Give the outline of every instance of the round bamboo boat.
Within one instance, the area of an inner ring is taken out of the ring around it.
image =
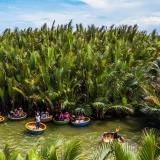
[[[54,119],[53,118],[54,123],[60,125],[62,125],[70,123],[70,119],[68,120],[61,121],[57,121]]]
[[[82,127],[88,125],[90,122],[90,118],[88,117],[84,117],[86,118],[82,121],[83,120],[76,120],[75,122],[71,121],[72,125],[78,127]]]
[[[51,116],[49,116],[45,118],[42,118],[41,116],[41,122],[44,123],[52,121],[53,117],[54,116],[49,115]]]
[[[32,134],[42,134],[46,129],[46,125],[42,123],[40,123],[40,128],[38,129],[36,129],[36,122],[28,122],[25,126],[28,132]]]
[[[112,141],[116,140],[121,143],[124,143],[125,142],[124,137],[123,137],[119,134],[117,134],[117,138],[115,140],[114,137],[114,132],[103,132],[101,136],[101,138],[103,142],[107,143],[114,142]]]
[[[0,116],[0,123],[4,121],[4,117],[2,116]]]
[[[23,112],[24,116],[18,118],[12,117],[8,114],[8,118],[11,120],[20,121],[18,120],[23,120],[27,117],[27,113],[25,112]]]

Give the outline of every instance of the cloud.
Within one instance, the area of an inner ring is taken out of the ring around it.
[[[13,6],[7,6],[8,9],[21,9]]]
[[[80,1],[85,3],[94,8],[106,8],[108,4],[107,0],[80,0]]]
[[[85,3],[91,7],[96,9],[100,8],[98,9],[107,9],[112,10],[125,8],[129,7],[131,8],[132,6],[132,8],[138,5],[142,4],[142,2],[141,1],[137,1],[123,0],[117,0],[119,1],[115,0],[78,0]]]
[[[139,29],[149,30],[153,30],[155,28],[160,29],[160,12],[158,6],[160,5],[160,1],[155,0],[153,4],[150,0],[141,1],[143,0],[82,0],[45,0],[38,4],[34,1],[29,0],[25,3],[21,3],[17,1],[17,3],[10,3],[3,7],[0,13],[0,19],[1,23],[0,30],[3,30],[8,27],[12,29],[16,26],[21,29],[30,27],[35,28],[40,28],[45,22],[50,27],[55,19],[55,25],[59,25],[68,23],[71,19],[73,22],[73,24],[78,24],[82,23],[84,27],[93,24],[97,27],[101,27],[103,25],[109,27],[113,24],[118,25],[132,25],[137,24],[139,27]],[[18,7],[20,9],[14,9]],[[15,2],[15,0],[12,1]]]
[[[152,16],[148,17],[141,17],[137,19],[129,19],[127,18],[121,21],[120,24],[126,24],[131,25],[138,24],[138,25],[141,30],[145,30],[145,29],[149,28],[154,25],[155,28],[151,28],[153,29],[158,28],[156,27],[160,26],[160,17]]]
[[[88,23],[82,23],[87,25],[90,22],[95,18],[97,17],[88,13],[78,12],[77,14],[73,13],[73,14],[69,12],[60,13],[56,12],[38,12],[33,15],[31,14],[24,14],[20,16],[20,19],[25,19],[26,23],[27,21],[29,22],[33,24],[34,24],[35,27],[37,27],[41,26],[45,23],[47,23],[48,27],[49,25],[50,27],[55,19],[56,24],[58,25],[65,24],[69,23],[70,20],[73,20],[73,23],[81,23],[86,21]]]

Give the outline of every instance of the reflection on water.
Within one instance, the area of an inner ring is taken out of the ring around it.
[[[25,128],[25,125],[27,122],[34,121],[34,120],[33,116],[32,118],[28,117],[28,118],[22,121],[11,121],[6,118],[8,117],[5,117],[5,121],[7,124],[7,126],[4,126],[2,122],[0,125],[0,143],[1,141],[0,149],[3,149],[7,141],[9,141],[12,148],[20,150],[22,154],[22,155],[28,151],[40,137],[50,137],[56,134],[60,133],[64,136],[66,140],[72,139],[74,137],[81,139],[83,141],[85,152],[89,155],[93,153],[93,152],[98,146],[101,141],[101,136],[102,132],[108,131],[112,130],[113,132],[117,126],[121,127],[120,133],[124,137],[126,141],[133,145],[136,145],[141,141],[139,140],[142,129],[146,127],[150,127],[148,121],[145,117],[128,117],[124,119],[117,119],[109,117],[107,120],[99,121],[91,121],[91,123],[87,126],[79,128],[75,127],[70,124],[66,125],[57,125],[52,122],[46,124],[47,128],[45,132],[41,135],[33,135],[29,134]]]

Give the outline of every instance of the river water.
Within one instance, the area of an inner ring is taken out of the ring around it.
[[[25,120],[21,121],[10,121],[6,116],[5,118],[5,122],[0,124],[0,149],[3,149],[7,141],[11,142],[10,143],[11,148],[18,150],[20,150],[22,156],[35,144],[40,137],[50,137],[54,135],[59,133],[63,135],[64,136],[66,140],[72,139],[73,137],[81,139],[83,142],[85,151],[88,156],[92,154],[99,145],[101,141],[101,136],[102,132],[109,131],[111,130],[114,131],[118,124],[121,128],[120,133],[124,137],[126,142],[135,146],[140,143],[140,138],[142,131],[143,128],[148,127],[152,127],[151,124],[147,118],[148,117],[139,116],[141,117],[127,117],[123,119],[117,119],[109,117],[105,120],[101,121],[94,121],[92,120],[88,126],[82,127],[75,127],[70,124],[64,125],[58,125],[53,123],[55,122],[50,122],[45,125],[47,125],[47,129],[45,131],[42,135],[33,135],[29,134],[25,128],[25,125],[27,122],[34,121],[34,117],[27,117]],[[4,123],[8,123],[5,127]]]

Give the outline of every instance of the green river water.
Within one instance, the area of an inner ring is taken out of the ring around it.
[[[66,140],[72,139],[73,137],[77,137],[83,141],[85,151],[87,155],[92,155],[95,150],[99,145],[101,141],[101,136],[102,132],[113,130],[114,131],[118,124],[121,128],[120,133],[125,139],[128,143],[136,146],[140,141],[140,137],[142,132],[142,129],[146,127],[151,127],[151,125],[146,117],[141,116],[139,117],[127,117],[123,119],[117,119],[109,117],[105,120],[101,121],[94,121],[92,120],[88,126],[83,127],[79,128],[75,127],[70,124],[64,125],[57,125],[52,122],[47,123],[47,128],[43,134],[41,135],[33,135],[29,134],[25,128],[25,125],[27,122],[34,121],[34,117],[27,117],[25,120],[21,121],[10,121],[6,116],[5,119],[5,123],[7,123],[6,127],[3,122],[0,125],[0,149],[3,149],[7,141],[9,141],[11,145],[11,149],[12,148],[20,150],[22,157],[35,143],[41,137],[50,137],[56,134],[60,133],[64,136]]]

